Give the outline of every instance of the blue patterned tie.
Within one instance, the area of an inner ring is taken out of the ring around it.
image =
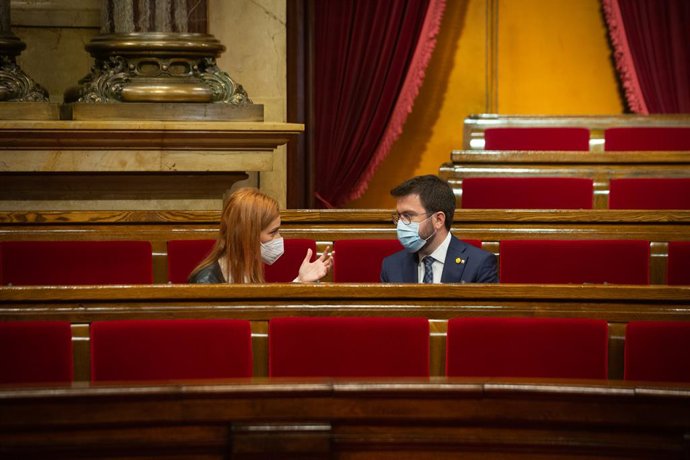
[[[424,271],[423,282],[428,284],[433,283],[433,270],[432,265],[435,259],[432,257],[428,256],[423,260],[424,266]]]

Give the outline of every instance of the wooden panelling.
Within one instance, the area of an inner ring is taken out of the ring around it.
[[[472,459],[541,458],[576,459],[612,458],[685,458],[689,455],[690,411],[690,388],[642,384],[538,381],[424,380],[404,381],[252,381],[123,386],[100,385],[96,387],[0,389],[0,453],[9,458],[187,458],[202,459],[240,458],[425,459],[468,458]]]

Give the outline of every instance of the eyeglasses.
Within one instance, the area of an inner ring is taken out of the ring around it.
[[[394,211],[391,216],[393,224],[397,226],[398,221],[402,221],[406,225],[410,225],[413,218],[421,215],[428,216],[435,213],[431,212],[428,212],[420,214],[414,213],[406,213],[400,214]]]

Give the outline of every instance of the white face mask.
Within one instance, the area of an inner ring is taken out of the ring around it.
[[[283,255],[284,251],[284,241],[282,237],[273,239],[265,243],[261,243],[261,256],[264,263],[271,265]]]
[[[432,216],[430,216],[420,222],[410,222],[410,224],[406,224],[401,220],[398,221],[397,228],[397,235],[400,242],[410,253],[415,253],[422,249],[428,241],[436,234],[436,230],[429,236],[423,239],[419,234],[419,228],[421,223],[429,219]]]

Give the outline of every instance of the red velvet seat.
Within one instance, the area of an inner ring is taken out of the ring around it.
[[[210,252],[216,240],[208,239],[201,240],[168,240],[167,242],[168,281],[174,284],[183,284],[188,282],[188,278],[193,270]]]
[[[590,134],[588,128],[570,127],[530,127],[520,128],[499,127],[495,128],[489,128],[484,131],[485,145],[484,150],[532,150],[545,151],[552,150],[575,151],[589,151],[589,140]]]
[[[446,372],[448,376],[481,377],[575,378],[590,379],[607,379],[608,365],[608,347],[607,324],[604,320],[562,318],[455,318],[448,321]]]
[[[649,267],[650,251],[648,242],[639,240],[505,240],[500,243],[499,255],[500,259],[499,265],[500,279],[501,283],[537,283],[548,284],[573,283],[649,284]]]
[[[2,247],[2,284],[23,285],[85,285],[108,284],[149,284],[153,282],[152,255],[151,243],[144,241],[6,241],[1,243]]]
[[[631,380],[690,382],[690,321],[632,321],[627,324],[625,338],[624,379]]]
[[[284,253],[273,265],[265,265],[265,278],[267,282],[278,282],[283,283],[292,282],[298,275],[300,266],[306,255],[308,249],[312,249],[312,261],[316,259],[316,242],[311,239],[292,239],[284,239]]]
[[[327,317],[323,318],[288,317],[271,319],[269,323],[269,375],[273,377],[407,377],[416,376],[423,377],[429,375],[429,321],[424,318]]]
[[[334,257],[333,278],[335,282],[368,283],[380,283],[380,274],[383,259],[388,256],[404,248],[397,239],[354,239],[352,240],[338,240],[334,242]]]
[[[462,179],[462,208],[471,209],[592,209],[593,203],[593,179],[581,178],[525,177],[479,177]]]
[[[58,321],[12,321],[8,322],[0,322],[0,384],[31,383],[67,383],[72,381],[73,371],[72,337],[70,323]]]
[[[614,179],[610,180],[609,203],[609,209],[677,209],[690,210],[690,178],[627,178],[623,179]]]
[[[244,320],[213,319],[209,320],[131,320],[94,322],[91,327],[91,376],[93,381],[172,380],[189,379],[213,379],[243,377],[251,377],[253,368],[250,323]]]
[[[168,254],[168,280],[173,283],[186,283],[191,272],[212,249],[215,240],[171,240],[167,242]],[[315,255],[316,249],[316,242],[311,239],[284,239],[284,245],[285,253],[272,265],[265,265],[265,278],[267,282],[291,282],[297,277],[301,263],[306,255],[307,249],[311,248]],[[312,260],[316,259],[313,254]]]
[[[690,127],[617,127],[606,129],[604,135],[605,142],[604,147],[606,151],[638,151],[642,150],[653,151],[677,151],[690,150]]]
[[[690,285],[690,241],[677,241],[675,242],[669,242],[668,251],[667,285]]]

